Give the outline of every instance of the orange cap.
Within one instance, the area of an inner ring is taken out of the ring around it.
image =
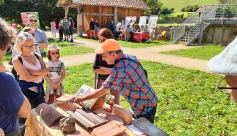
[[[108,39],[104,42],[103,43],[101,48],[100,48],[95,51],[97,54],[101,54],[107,51],[115,51],[120,50],[120,46],[118,42],[116,40],[112,39]]]

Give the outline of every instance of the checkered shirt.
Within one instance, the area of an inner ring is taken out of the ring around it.
[[[131,108],[133,111],[135,115],[143,115],[147,113],[151,110],[157,105],[158,99],[148,80],[145,75],[141,66],[138,64],[130,60],[120,60],[114,67],[110,73],[109,77],[107,79],[103,84],[103,88],[105,88],[111,90],[119,90],[122,96],[125,97],[130,104]],[[126,54],[122,54],[118,59],[118,60],[122,58],[129,58],[134,60],[140,63],[136,58],[135,56],[130,55]]]

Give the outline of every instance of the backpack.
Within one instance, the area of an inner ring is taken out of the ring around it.
[[[18,83],[19,77],[19,76],[14,67],[13,65],[11,72],[14,76],[14,77]],[[18,58],[21,63],[22,65],[23,63],[21,56],[18,56]],[[39,56],[35,54],[34,54],[38,60],[39,60]]]
[[[142,65],[140,63],[132,59],[126,58],[122,58],[118,61],[123,60],[129,60],[134,62],[140,65],[142,68],[146,77],[147,79],[148,77],[147,71],[142,67]]]

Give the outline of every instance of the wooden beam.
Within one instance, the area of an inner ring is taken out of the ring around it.
[[[118,12],[118,8],[116,7],[114,7],[114,23],[117,23],[118,22],[118,18],[117,14]]]
[[[80,14],[80,5],[79,5],[75,8],[77,9],[78,15]]]
[[[114,16],[114,14],[108,14],[94,13],[87,13],[83,12],[79,14],[83,15],[87,15],[100,16]]]
[[[65,17],[67,18],[69,8],[65,8]]]

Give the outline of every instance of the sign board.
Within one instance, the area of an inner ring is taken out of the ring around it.
[[[147,16],[140,16],[139,24],[140,28],[142,24],[145,28]]]
[[[149,20],[148,31],[153,30],[151,29],[156,28],[156,26],[158,15],[151,15]]]
[[[124,31],[127,26],[130,20],[132,20],[132,25],[134,20],[136,21],[136,16],[126,16],[125,20],[125,24],[124,29]],[[130,25],[131,25],[131,24],[130,23]]]
[[[28,17],[28,16],[32,14],[36,15],[38,21],[37,26],[39,29],[40,27],[40,25],[38,12],[21,12],[21,17],[23,26],[24,25],[28,25],[29,24]]]

